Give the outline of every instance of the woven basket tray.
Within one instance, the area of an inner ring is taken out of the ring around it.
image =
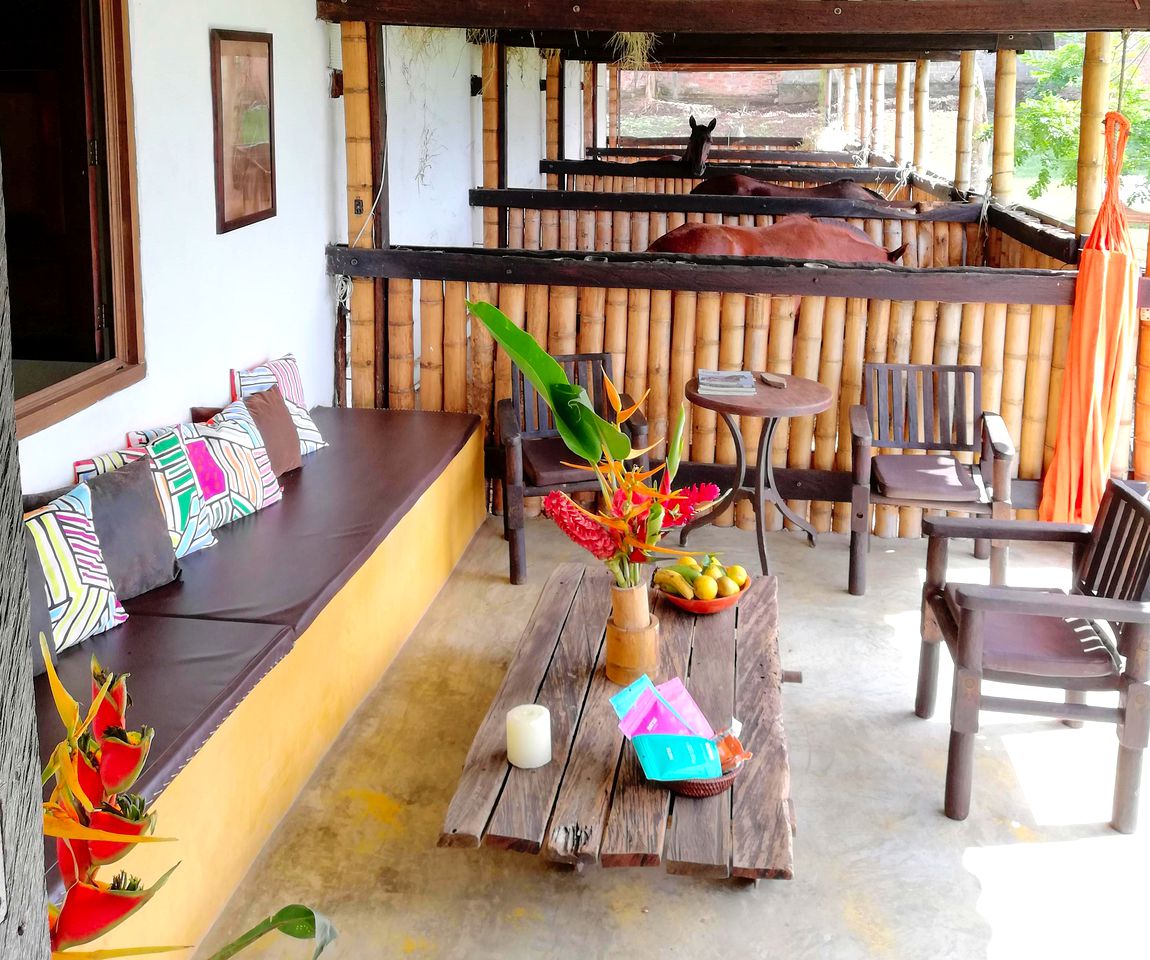
[[[741,764],[733,770],[718,778],[671,781],[664,782],[662,785],[675,794],[692,798],[703,798],[718,795],[730,789],[733,783],[745,764]]]

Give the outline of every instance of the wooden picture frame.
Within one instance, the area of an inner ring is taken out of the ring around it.
[[[212,28],[210,35],[217,234],[221,234],[276,216],[274,89],[272,34]]]

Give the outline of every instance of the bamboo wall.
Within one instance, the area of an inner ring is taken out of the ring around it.
[[[825,413],[782,422],[771,456],[779,467],[849,470],[851,458],[847,411],[860,400],[864,362],[975,363],[983,368],[982,408],[1002,413],[1019,450],[1017,473],[1024,478],[1038,478],[1049,460],[1064,366],[1070,308],[982,302],[963,303],[638,289],[391,279],[387,329],[404,344],[412,343],[413,302],[420,302],[422,357],[391,355],[391,383],[412,386],[415,360],[421,369],[420,409],[470,411],[482,416],[489,434],[494,401],[510,395],[510,365],[480,324],[472,324],[469,344],[464,298],[492,301],[554,353],[606,351],[614,355],[614,378],[636,398],[651,389],[645,407],[653,439],[663,438],[684,396],[684,384],[700,368],[769,370],[817,379],[830,388],[835,400]],[[734,445],[713,413],[689,408],[689,460],[734,463]],[[873,530],[880,537],[921,535],[921,510],[880,507],[873,514]],[[821,531],[850,529],[848,504],[798,502],[792,505]],[[749,449],[754,449],[762,424],[750,420],[738,426]],[[933,258],[952,248],[934,243],[919,246]],[[742,510],[733,521],[749,529],[751,514]],[[770,526],[780,528],[782,518],[775,513]]]
[[[629,192],[667,194],[690,194],[693,188],[703,182],[703,178],[688,178],[621,175],[603,176],[584,174],[568,174],[567,180],[571,188],[579,191],[616,193]],[[843,178],[849,177],[880,192],[890,200],[910,200],[911,188],[905,185],[898,186],[880,183],[867,173],[867,168],[843,168]],[[763,167],[755,176],[769,183],[785,186],[802,187],[812,186],[810,181],[783,179],[783,173],[773,177],[769,167]],[[924,192],[922,198],[937,201],[937,197]],[[819,164],[818,166],[833,167],[835,164]]]

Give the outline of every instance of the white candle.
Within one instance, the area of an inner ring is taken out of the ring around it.
[[[526,704],[515,707],[508,712],[506,719],[507,754],[509,762],[514,766],[526,769],[538,768],[550,763],[552,756],[550,713],[547,708],[536,704]]]

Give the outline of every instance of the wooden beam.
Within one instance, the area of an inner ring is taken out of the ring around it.
[[[1092,230],[1102,200],[1105,156],[1104,119],[1108,104],[1112,35],[1108,33],[1090,33],[1086,37],[1082,78],[1080,139],[1077,178],[1076,231],[1082,235],[1089,234]]]
[[[925,171],[928,159],[930,97],[930,62],[926,60],[917,60],[915,71],[914,98],[914,123],[913,164],[918,171]]]
[[[349,244],[354,247],[370,248],[374,246],[373,232],[369,222],[374,200],[373,189],[375,159],[372,152],[372,114],[370,105],[367,28],[364,22],[345,22],[340,25],[344,79],[344,100]],[[375,285],[368,280],[356,279],[353,283],[350,318],[351,340],[350,362],[351,372],[351,402],[354,407],[374,408],[377,404],[376,387],[376,304]]]
[[[964,193],[970,190],[972,173],[973,147],[973,117],[975,93],[975,73],[977,65],[974,51],[963,52],[960,62],[960,73],[956,141],[956,156],[954,182],[955,189]]]
[[[317,16],[330,21],[362,20],[401,25],[537,30],[619,31],[711,34],[744,32],[749,24],[769,24],[772,34],[857,34],[908,33],[943,34],[968,30],[973,23],[989,33],[1150,29],[1150,5],[1133,3],[1128,0],[1091,0],[1087,2],[1023,2],[1012,0],[869,0],[865,3],[797,2],[790,0],[652,0],[582,0],[578,3],[556,3],[552,0],[407,0],[317,0]]]
[[[994,197],[1004,204],[1012,202],[1014,191],[1015,146],[1016,132],[1017,52],[1010,50],[999,50],[996,56],[994,118],[993,133],[993,158],[991,192]]]

